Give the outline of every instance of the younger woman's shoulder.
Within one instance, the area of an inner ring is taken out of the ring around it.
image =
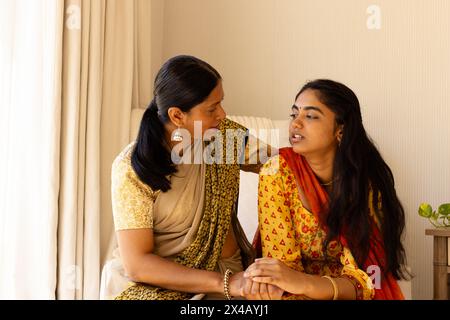
[[[287,169],[288,169],[286,160],[280,155],[278,154],[269,159],[262,167],[260,173],[260,175],[276,175],[280,174],[283,175],[285,174]]]

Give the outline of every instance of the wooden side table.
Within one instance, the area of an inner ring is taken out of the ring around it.
[[[434,229],[426,229],[425,232],[426,235],[431,235],[434,237],[433,260],[434,286],[433,284],[434,292],[434,300],[448,300],[448,275],[450,271],[450,268],[448,264],[448,238],[450,238],[450,228],[436,228]]]

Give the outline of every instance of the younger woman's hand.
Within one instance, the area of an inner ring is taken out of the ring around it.
[[[304,294],[306,281],[305,280],[305,274],[299,271],[292,269],[280,260],[272,258],[262,258],[256,260],[252,265],[248,267],[244,274],[244,278],[250,279],[255,283],[274,285],[287,292],[299,295]]]
[[[284,292],[285,291],[274,285],[263,283],[254,282],[251,278],[244,278],[244,281],[242,291],[242,296],[249,300],[280,300]]]

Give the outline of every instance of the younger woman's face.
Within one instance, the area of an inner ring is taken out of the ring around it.
[[[336,124],[335,114],[325,105],[319,100],[314,90],[309,89],[300,94],[292,108],[291,120],[289,131],[290,141],[295,152],[304,156],[313,155],[325,155],[331,152],[335,153],[338,143],[338,137],[342,134],[340,129]]]

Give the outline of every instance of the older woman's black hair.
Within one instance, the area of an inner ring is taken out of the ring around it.
[[[168,109],[175,106],[186,112],[204,101],[216,86],[221,78],[220,74],[209,64],[193,56],[180,55],[169,59],[161,68],[156,77],[154,85],[154,98],[144,113],[136,141],[136,145],[131,157],[131,164],[139,178],[154,190],[168,191],[170,187],[170,182],[167,177],[177,171],[172,162],[168,143],[165,139],[164,123],[169,122]]]
[[[405,215],[403,207],[396,194],[393,176],[392,172],[367,134],[363,126],[360,105],[357,97],[351,89],[344,85],[331,80],[319,79],[308,83],[301,89],[296,98],[306,90],[313,90],[319,100],[335,113],[337,125],[343,125],[343,137],[337,149],[334,163],[333,182],[328,213],[322,216],[322,223],[328,227],[329,231],[327,235],[326,243],[342,235],[346,238],[351,251],[360,267],[367,258],[371,233],[371,219],[369,215],[369,187],[373,192],[373,207],[381,224],[381,231],[384,241],[386,257],[386,265],[383,271],[392,273],[396,279],[406,278],[410,275],[404,268],[406,264],[405,251],[402,242],[402,237],[405,226]],[[378,210],[378,198],[378,194],[382,202],[382,210]]]

